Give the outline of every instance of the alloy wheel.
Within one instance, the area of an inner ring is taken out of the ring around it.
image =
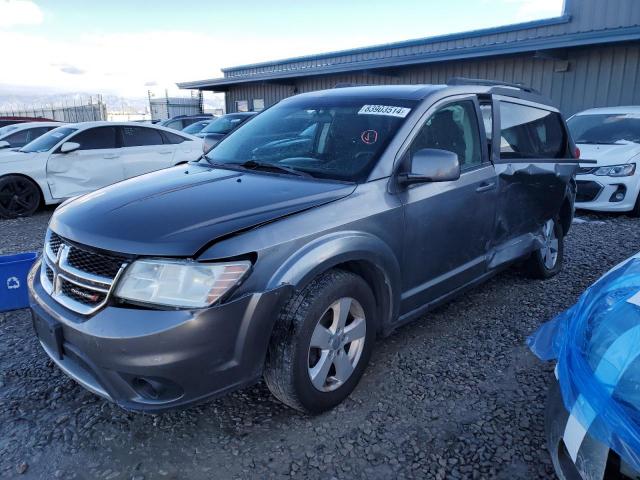
[[[317,322],[313,332],[308,353],[308,372],[310,380],[316,389],[325,392],[332,391],[343,385],[350,377],[354,371],[361,357],[364,347],[366,332],[366,321],[364,311],[359,302],[353,298],[345,297],[337,300],[329,306]]]
[[[19,216],[32,213],[37,208],[39,201],[39,192],[32,182],[26,179],[19,177],[12,177],[0,185],[0,207],[9,214],[15,216]]]
[[[541,252],[543,261],[546,268],[550,270],[554,268],[558,259],[559,241],[556,234],[555,227],[555,223],[553,219],[549,219],[545,224],[543,228],[543,237],[544,243]]]

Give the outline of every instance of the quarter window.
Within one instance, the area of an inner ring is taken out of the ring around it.
[[[462,169],[468,169],[482,164],[482,159],[478,121],[474,103],[470,101],[463,101],[450,104],[436,111],[426,122],[412,143],[410,150],[411,155],[422,149],[437,149],[446,150],[457,154]]]
[[[500,157],[504,159],[551,158],[562,158],[566,156],[567,136],[560,115],[557,113],[529,106],[507,102],[500,102],[500,120],[501,126]]]
[[[165,142],[163,143],[172,144],[179,144],[187,140],[186,138],[176,134],[169,132],[163,131],[163,134],[165,138]]]
[[[93,128],[82,131],[68,140],[80,144],[80,150],[84,150],[107,149],[116,148],[116,127],[101,127]]]
[[[122,131],[123,147],[149,146],[150,145],[159,145],[163,144],[163,139],[161,133],[157,130],[151,128],[123,126]]]

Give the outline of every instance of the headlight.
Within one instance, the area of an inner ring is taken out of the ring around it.
[[[623,165],[607,166],[598,168],[594,173],[595,175],[602,176],[621,177],[634,175],[636,167],[635,162]]]
[[[165,306],[189,308],[202,308],[213,304],[238,283],[248,271],[251,266],[250,261],[211,264],[185,261],[137,260],[127,268],[118,283],[115,294],[118,298],[139,302]]]

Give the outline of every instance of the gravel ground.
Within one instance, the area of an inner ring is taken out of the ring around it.
[[[303,478],[554,478],[543,435],[544,401],[553,365],[538,362],[524,346],[525,337],[542,323],[572,304],[586,287],[613,265],[640,250],[640,221],[623,216],[581,215],[590,222],[574,225],[567,242],[563,273],[548,282],[529,280],[514,268],[378,343],[367,373],[353,395],[335,410],[316,417],[303,416],[277,403],[263,384],[190,409],[159,415],[130,414],[82,389],[56,369],[36,343],[27,310],[0,315],[0,478],[152,479],[273,478],[293,476]],[[33,218],[1,222],[0,254],[39,248],[50,212],[44,212]]]

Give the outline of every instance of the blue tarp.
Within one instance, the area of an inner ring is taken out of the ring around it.
[[[588,433],[614,450],[635,469],[640,471],[640,253],[614,268],[586,290],[573,307],[541,326],[527,341],[530,348],[542,360],[557,360],[556,371],[565,407]]]

